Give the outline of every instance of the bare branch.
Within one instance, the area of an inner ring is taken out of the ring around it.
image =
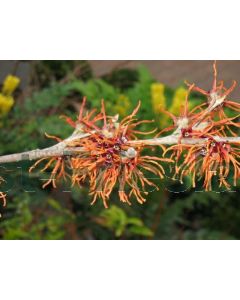
[[[192,145],[199,144],[203,144],[209,139],[207,138],[181,138],[181,142],[180,140],[179,142],[180,136],[175,135],[171,135],[164,137],[160,138],[141,140],[136,140],[128,142],[133,146],[142,145],[156,146],[159,145],[165,145],[184,144]],[[212,138],[215,140],[219,142],[234,143],[240,143],[240,137],[225,137],[213,136]]]
[[[41,149],[37,149],[14,154],[0,156],[0,163],[8,163],[21,161],[26,160],[30,160],[30,161],[39,159],[44,157],[65,156],[69,155],[73,155],[73,153],[80,153],[78,152],[82,150],[79,148],[70,148],[68,147],[68,143],[72,141],[84,138],[90,135],[91,134],[81,133],[83,132],[74,131],[72,135],[70,137],[55,145],[47,148]]]
[[[42,149],[37,149],[29,151],[13,154],[0,156],[0,163],[8,163],[21,161],[26,160],[30,161],[35,160],[46,157],[50,157],[73,156],[85,150],[83,148],[77,147],[68,147],[69,142],[87,137],[91,134],[78,133],[74,132],[70,137],[55,145],[54,146]],[[142,140],[132,140],[127,143],[133,147],[145,145],[146,146],[171,145],[177,144],[181,143],[186,145],[203,144],[209,139],[207,138],[180,138],[180,134],[172,134],[167,136],[159,138],[148,139]],[[225,137],[213,136],[213,139],[219,142],[234,143],[240,143],[240,137]]]

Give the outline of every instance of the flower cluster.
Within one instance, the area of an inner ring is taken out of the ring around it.
[[[143,146],[139,145],[133,148],[129,142],[136,139],[139,134],[148,134],[152,132],[142,132],[137,130],[137,126],[150,121],[137,121],[136,116],[140,106],[140,103],[132,113],[120,122],[118,122],[118,116],[111,117],[106,115],[104,101],[102,101],[102,105],[101,112],[96,114],[95,110],[84,113],[85,109],[86,99],[84,99],[77,122],[65,116],[66,121],[75,129],[75,134],[80,134],[79,138],[75,138],[67,142],[67,147],[70,153],[68,160],[62,157],[44,158],[36,162],[30,171],[45,159],[49,160],[42,170],[43,172],[53,164],[53,168],[50,179],[44,184],[44,188],[51,183],[55,188],[57,179],[69,177],[73,185],[83,185],[88,181],[90,194],[93,198],[92,205],[98,198],[102,199],[104,206],[108,208],[108,200],[115,186],[118,186],[118,192],[120,201],[130,204],[130,198],[135,197],[139,203],[145,202],[145,197],[148,193],[145,186],[150,186],[158,189],[157,185],[151,181],[144,175],[144,171],[152,173],[162,179],[165,173],[162,162],[172,162],[171,159],[161,157],[142,155]],[[60,139],[53,137],[60,141]]]
[[[192,186],[196,187],[196,179],[202,180],[204,189],[208,191],[212,190],[212,181],[218,181],[219,187],[231,188],[231,184],[236,186],[240,175],[240,156],[239,141],[231,138],[238,136],[234,129],[240,128],[240,124],[237,120],[240,114],[238,114],[231,118],[226,115],[226,108],[231,109],[235,112],[240,112],[240,104],[236,102],[229,100],[228,97],[236,85],[235,80],[230,88],[226,88],[223,81],[217,82],[217,70],[215,61],[213,66],[214,74],[213,84],[210,91],[206,91],[192,84],[187,83],[189,90],[198,92],[206,97],[206,101],[190,111],[188,109],[188,95],[180,117],[176,117],[168,112],[166,112],[173,120],[173,126],[163,131],[175,130],[174,133],[178,133],[179,139],[178,143],[167,148],[164,155],[171,153],[170,158],[175,158],[174,178],[178,178],[182,183],[184,176],[190,176],[192,179]],[[230,134],[233,137],[227,138]]]
[[[232,186],[228,182],[228,178],[230,174],[231,166],[233,169],[233,185],[236,186],[238,177],[240,176],[240,151],[237,145],[224,142],[218,142],[212,138],[208,138],[204,144],[200,145],[181,145],[181,149],[185,149],[184,155],[183,162],[175,166],[175,179],[177,175],[179,175],[180,181],[183,182],[183,176],[191,176],[192,180],[192,185],[195,189],[196,185],[196,178],[203,179],[203,186],[206,191],[212,191],[212,182],[215,177],[219,182],[219,187],[224,187],[228,189]],[[177,150],[178,146],[179,145],[175,145],[171,150]]]

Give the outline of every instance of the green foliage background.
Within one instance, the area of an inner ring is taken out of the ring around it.
[[[112,194],[110,208],[106,210],[100,201],[94,206],[90,206],[90,199],[87,187],[70,189],[66,182],[61,183],[57,189],[48,188],[44,191],[41,187],[42,183],[40,175],[36,173],[29,175],[28,169],[32,162],[23,162],[1,166],[1,174],[7,181],[3,188],[8,192],[8,203],[7,208],[1,208],[2,217],[0,221],[0,239],[240,239],[240,202],[238,198],[238,187],[230,192],[221,191],[203,192],[199,186],[196,190],[191,189],[188,178],[183,186],[170,179],[158,183],[161,187],[160,191],[153,191],[149,193],[147,201],[144,205],[134,203],[130,207],[119,202],[117,194]],[[162,128],[170,124],[159,117],[151,103],[151,87],[155,80],[143,66],[136,70],[116,70],[102,78],[93,78],[91,69],[86,61],[42,61],[34,63],[29,85],[26,89],[17,91],[14,108],[7,116],[1,118],[0,143],[0,154],[7,154],[51,146],[55,142],[44,137],[44,132],[64,138],[68,136],[72,130],[59,116],[63,114],[74,117],[77,113],[82,96],[87,96],[89,108],[100,106],[100,100],[104,97],[108,113],[112,115],[119,113],[121,117],[127,115],[136,106],[139,99],[143,102],[138,115],[139,119],[155,119],[155,124],[147,125],[142,129]],[[175,91],[165,86],[166,108],[171,106]],[[191,95],[191,102],[195,104],[200,102],[199,95]],[[74,72],[74,70],[84,70],[81,72]]]

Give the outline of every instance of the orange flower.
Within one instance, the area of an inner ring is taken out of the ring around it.
[[[37,161],[30,170],[30,171],[47,158],[49,161],[41,171],[43,172],[54,164],[50,179],[44,185],[44,187],[51,183],[55,188],[57,179],[71,177],[72,186],[77,185],[81,185],[87,181],[89,182],[89,192],[93,197],[92,205],[98,198],[102,199],[104,206],[108,208],[108,202],[111,194],[115,186],[119,186],[119,195],[120,201],[130,204],[130,197],[135,197],[139,203],[145,202],[145,195],[147,195],[146,186],[151,186],[158,190],[156,185],[144,176],[143,171],[147,171],[163,179],[165,172],[161,164],[162,161],[171,162],[172,160],[165,158],[161,158],[141,155],[142,148],[139,146],[135,148],[128,144],[129,140],[136,139],[136,135],[153,133],[155,130],[148,132],[141,132],[135,128],[139,125],[153,121],[138,121],[136,115],[140,107],[140,102],[131,114],[118,123],[118,117],[110,117],[106,115],[104,101],[102,101],[101,112],[96,115],[94,110],[84,114],[86,99],[82,103],[78,119],[75,121],[67,117],[64,117],[68,123],[78,131],[90,134],[82,138],[77,138],[71,141],[66,142],[69,149],[73,150],[73,153],[67,162],[63,157],[44,158]],[[47,136],[56,139],[61,142],[59,138],[52,136]],[[66,169],[70,170],[71,174],[66,173]],[[82,149],[82,151],[77,151],[77,149]],[[162,147],[163,151],[166,148]]]
[[[207,133],[212,127],[210,126],[209,128],[209,124],[206,119],[205,122],[201,124],[201,127],[199,127],[199,121],[201,114],[201,109],[202,105],[200,105],[196,107],[191,111],[189,111],[189,96],[190,92],[194,89],[194,84],[189,86],[188,93],[187,91],[185,102],[180,111],[180,113],[179,117],[177,117],[170,112],[168,111],[162,110],[165,114],[169,116],[173,121],[173,125],[162,130],[157,136],[163,135],[162,134],[162,133],[174,130],[174,134],[178,134],[180,136],[179,141],[180,144],[182,138],[196,137],[200,137]],[[200,112],[196,113],[196,112],[200,108]]]
[[[182,182],[184,176],[190,175],[192,178],[192,186],[195,187],[196,185],[196,177],[203,180],[203,186],[207,192],[208,191],[212,190],[212,181],[214,177],[219,179],[219,187],[223,186],[229,189],[231,185],[227,182],[227,178],[230,173],[230,168],[232,164],[234,172],[233,185],[236,186],[240,173],[240,164],[239,160],[240,156],[239,148],[235,144],[231,144],[223,142],[218,142],[212,138],[208,138],[205,144],[201,145],[183,145],[185,150],[183,163],[175,169],[175,176],[178,175],[180,176],[180,181]]]
[[[65,164],[64,157],[55,157],[51,158],[45,157],[46,158],[39,159],[29,170],[29,172],[32,172],[33,169],[44,160],[49,160],[45,166],[41,170],[41,172],[43,172],[50,168],[54,165],[52,172],[50,177],[44,185],[43,183],[43,188],[47,187],[50,183],[55,188],[57,187],[56,184],[57,179],[63,178],[66,179],[67,175],[67,174],[65,170]]]
[[[224,108],[227,107],[235,111],[240,112],[240,104],[236,102],[227,99],[230,94],[234,89],[236,86],[236,81],[234,80],[232,84],[233,85],[228,88],[226,88],[223,81],[218,82],[217,79],[217,71],[216,60],[213,65],[213,79],[212,88],[208,91],[202,89],[196,86],[193,87],[193,90],[198,92],[206,96],[208,101],[208,108],[203,112],[202,117],[203,118],[210,112],[214,113],[212,114],[218,113],[218,115],[220,119],[227,118],[226,114],[224,112]],[[193,86],[187,82],[185,83],[189,86]],[[203,106],[207,104],[206,102]]]
[[[137,121],[135,116],[140,106],[140,103],[130,116],[125,118],[119,123],[114,122],[112,118],[108,120],[105,113],[104,102],[102,102],[103,127],[84,139],[79,140],[69,143],[69,147],[81,147],[85,150],[75,158],[72,158],[72,167],[73,171],[72,180],[73,185],[76,183],[80,184],[89,178],[90,192],[93,197],[92,204],[96,202],[97,198],[101,198],[106,208],[108,206],[107,202],[116,184],[119,184],[119,195],[120,201],[130,204],[130,198],[133,194],[139,203],[143,203],[145,200],[144,196],[148,193],[144,190],[146,185],[153,186],[158,189],[158,187],[144,176],[141,169],[144,169],[162,178],[165,172],[159,161],[169,161],[171,160],[155,157],[145,156],[141,156],[141,147],[135,148],[128,145],[128,140],[136,138],[136,134],[147,134],[135,129],[139,124],[149,122],[147,121]],[[128,195],[125,190],[125,186],[130,187]]]
[[[72,181],[73,185],[76,183],[81,184],[89,177],[90,190],[90,194],[93,195],[93,200],[92,204],[95,203],[98,197],[102,199],[105,207],[108,206],[107,202],[117,182],[119,186],[119,194],[120,200],[129,204],[131,195],[135,196],[138,202],[141,203],[145,202],[144,195],[148,194],[145,190],[145,185],[153,186],[157,189],[159,188],[144,176],[142,170],[144,169],[162,178],[165,173],[164,168],[161,166],[160,161],[166,161],[170,162],[170,160],[156,157],[145,156],[141,156],[141,149],[140,147],[136,149],[129,147],[123,140],[110,138],[110,139],[103,138],[96,140],[91,137],[83,141],[82,145],[86,151],[81,153],[77,158],[72,158],[72,166],[73,170]],[[128,186],[130,190],[128,194],[126,192],[124,187]]]
[[[75,121],[68,117],[64,115],[60,116],[65,119],[68,124],[72,127],[79,130],[80,131],[84,129],[84,131],[89,131],[94,129],[96,130],[100,130],[100,128],[96,126],[96,123],[103,118],[103,115],[101,113],[97,114],[96,113],[96,109],[92,109],[89,113],[88,110],[84,115],[84,112],[86,104],[86,97],[84,97],[83,100],[82,105],[81,103],[79,114],[77,120]]]

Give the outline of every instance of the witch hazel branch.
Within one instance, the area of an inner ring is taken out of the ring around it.
[[[155,129],[149,132],[140,131],[137,127],[153,121],[137,120],[137,113],[140,108],[140,102],[131,114],[121,120],[116,116],[110,116],[106,113],[103,99],[100,111],[86,109],[86,97],[82,102],[79,114],[75,121],[64,115],[65,121],[74,129],[71,136],[63,140],[55,136],[46,136],[57,141],[53,147],[14,154],[0,156],[0,164],[28,160],[36,160],[29,172],[42,165],[40,172],[51,170],[50,178],[44,183],[43,188],[51,184],[55,189],[59,181],[63,179],[69,182],[71,186],[82,186],[88,185],[93,205],[99,198],[107,208],[114,187],[118,187],[119,200],[130,205],[133,199],[142,204],[146,201],[148,185],[158,190],[158,186],[148,178],[147,174],[151,173],[163,180],[169,167],[174,179],[178,178],[182,182],[186,176],[191,178],[192,188],[196,187],[196,182],[200,181],[206,191],[212,190],[212,182],[217,180],[219,186],[228,189],[236,185],[240,177],[240,138],[237,133],[240,124],[238,120],[240,109],[240,104],[229,99],[230,94],[236,86],[235,80],[230,87],[226,87],[223,81],[218,81],[216,62],[213,63],[213,82],[210,91],[206,91],[192,83],[186,82],[188,92],[178,117],[167,111],[162,110],[172,121],[172,125],[157,133]],[[194,91],[200,93],[202,97],[202,103],[189,110],[189,94]],[[151,149],[155,146],[161,149],[161,155],[153,156],[144,154],[146,147]],[[155,134],[155,138],[147,139],[139,139],[139,136],[145,136]],[[0,196],[6,206],[6,194],[1,191]],[[227,116],[227,109],[236,114],[232,117]],[[1,177],[1,182],[5,180]]]

